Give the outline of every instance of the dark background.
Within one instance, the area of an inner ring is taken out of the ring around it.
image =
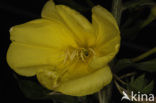
[[[40,13],[43,6],[47,0],[0,0],[0,35],[1,42],[0,59],[0,63],[2,64],[0,67],[0,75],[1,79],[0,84],[1,82],[0,92],[2,96],[0,101],[5,103],[9,102],[22,103],[44,103],[46,102],[45,101],[41,101],[31,100],[25,97],[20,90],[17,83],[12,74],[13,71],[11,70],[7,64],[6,59],[6,55],[8,47],[11,42],[9,39],[9,28],[13,26],[19,24],[38,18],[40,18]],[[155,38],[156,32],[156,21],[153,21],[152,23],[139,32],[139,34],[136,38],[136,39],[131,41],[123,40],[122,43],[120,51],[118,55],[119,58],[131,57],[135,57],[141,53],[145,52],[156,46],[156,36]],[[96,4],[100,4],[109,10],[111,9],[111,0],[94,0],[93,2]],[[119,94],[115,92],[114,91],[113,95],[118,96]],[[78,0],[80,4],[83,4],[82,0]],[[89,18],[90,15],[83,13]],[[127,17],[123,16],[123,19]],[[50,101],[46,101],[48,103]]]

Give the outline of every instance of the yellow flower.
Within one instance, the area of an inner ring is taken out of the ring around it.
[[[45,5],[42,11],[42,18],[35,20],[19,25],[12,27],[10,31],[10,38],[12,42],[8,50],[7,55],[7,61],[9,65],[14,71],[20,75],[29,77],[36,75],[40,83],[45,87],[51,90],[63,93],[64,94],[76,96],[82,96],[94,93],[98,91],[111,82],[112,78],[112,74],[110,68],[107,64],[111,61],[118,51],[120,43],[120,34],[118,26],[115,20],[111,14],[107,10],[100,6],[93,7],[92,12],[92,24],[83,16],[78,12],[64,5],[56,5],[50,0]]]

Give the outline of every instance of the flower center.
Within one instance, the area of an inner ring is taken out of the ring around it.
[[[95,56],[95,53],[93,49],[91,48],[81,48],[77,49],[73,48],[70,48],[66,49],[65,53],[65,57],[64,62],[69,61],[78,61],[87,62],[89,58],[91,58],[94,54]]]

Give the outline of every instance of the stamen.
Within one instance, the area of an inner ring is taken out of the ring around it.
[[[84,60],[85,62],[84,55],[84,54],[82,50],[80,52],[80,56],[83,62]]]
[[[94,50],[91,48],[88,49],[95,55],[96,54]]]
[[[65,52],[64,64],[65,64],[67,60],[70,55],[69,49],[68,48]]]
[[[85,62],[87,60],[93,55],[95,55],[95,51],[91,48],[85,49],[86,48],[77,49],[71,48],[67,48],[69,49],[66,49],[64,57],[64,63],[66,63],[68,59],[70,61],[76,61],[74,60],[78,61],[82,61]]]
[[[71,55],[70,57],[71,61],[73,61],[76,55],[76,50],[74,50]]]

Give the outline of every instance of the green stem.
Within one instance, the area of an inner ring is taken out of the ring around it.
[[[156,19],[156,17],[151,14],[150,14],[148,18],[142,23],[141,28],[143,28],[149,24],[154,20]]]
[[[100,90],[98,93],[99,103],[103,103],[103,100],[102,95]]]
[[[119,94],[124,95],[122,94],[123,90],[126,90],[120,86],[117,82],[118,81],[114,80],[114,83],[117,88],[117,90],[121,93]]]
[[[108,99],[106,95],[106,90],[105,89],[98,92],[99,102],[100,103],[108,103]]]
[[[121,79],[132,76],[136,74],[136,72],[131,72],[133,73],[128,73],[121,76],[120,75],[120,79]]]
[[[113,0],[112,7],[112,13],[113,15],[117,21],[118,25],[120,25],[120,21],[123,8],[122,7],[122,0]]]
[[[146,52],[135,58],[131,59],[133,62],[137,62],[151,55],[152,54],[156,53],[156,47]]]
[[[114,75],[113,74],[114,78],[124,85],[127,85],[127,83],[122,80],[115,74]]]

